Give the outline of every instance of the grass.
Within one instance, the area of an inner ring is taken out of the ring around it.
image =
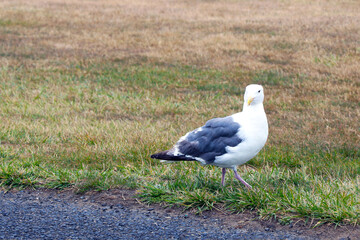
[[[195,6],[181,1],[168,6],[163,2],[128,1],[121,6],[111,0],[100,3],[71,0],[46,5],[33,1],[25,7],[18,1],[0,2],[0,64],[0,185],[4,188],[73,188],[78,192],[123,187],[135,189],[143,201],[168,205],[180,205],[200,211],[222,208],[237,212],[250,209],[266,220],[275,218],[285,225],[298,218],[322,222],[359,224],[360,203],[359,102],[360,86],[358,82],[360,74],[358,45],[360,20],[356,11],[358,3],[351,1],[331,1],[314,4],[310,1],[293,1],[292,4],[274,0],[270,3],[241,1],[241,9],[235,1],[200,2]],[[220,185],[221,173],[219,168],[191,163],[165,165],[148,158],[152,153],[169,148],[180,136],[204,123],[210,118],[224,116],[241,111],[243,90],[248,83],[261,83],[266,91],[265,107],[270,125],[270,136],[267,144],[257,157],[238,169],[241,176],[254,187],[254,191],[246,191],[229,173],[225,189]],[[267,8],[270,13],[264,14],[258,4]],[[317,11],[318,7],[325,8],[327,14]],[[251,9],[252,15],[248,15],[246,9]],[[290,21],[295,15],[297,22]]]

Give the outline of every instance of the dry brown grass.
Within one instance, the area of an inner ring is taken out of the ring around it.
[[[360,92],[360,2],[351,0],[341,1],[307,1],[303,0],[291,1],[173,1],[159,0],[155,1],[133,0],[118,1],[42,0],[24,1],[0,1],[1,30],[1,55],[0,62],[2,66],[23,65],[35,68],[60,67],[72,62],[120,62],[124,64],[140,62],[191,65],[232,71],[237,70],[255,72],[267,70],[275,70],[291,76],[302,75],[302,79],[286,86],[267,86],[267,104],[271,125],[273,143],[321,142],[325,145],[332,144],[347,144],[359,146]],[[252,79],[238,79],[240,86],[248,83]]]
[[[145,57],[150,61],[156,61],[222,68],[238,68],[254,70],[278,68],[288,72],[306,74],[310,76],[331,76],[332,78],[349,79],[359,78],[360,74],[360,28],[359,2],[353,0],[341,1],[244,1],[146,1],[142,0],[120,1],[105,1],[55,0],[51,1],[35,0],[33,1],[2,1],[0,6],[2,19],[12,26],[11,30],[1,36],[3,50],[13,57],[7,61],[15,60],[27,53],[36,53],[37,58],[55,59],[59,58],[96,59],[111,60],[138,57]]]

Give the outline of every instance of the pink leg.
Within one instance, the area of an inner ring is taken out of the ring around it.
[[[224,179],[225,181],[226,168],[222,168],[222,181],[221,179],[222,186],[226,186],[225,185]]]
[[[242,183],[249,189],[253,188],[250,186],[252,185],[250,185],[238,175],[236,168],[235,166],[233,169],[236,180],[237,179]]]

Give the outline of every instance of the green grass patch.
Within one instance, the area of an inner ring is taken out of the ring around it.
[[[270,70],[268,71],[264,71],[257,73],[256,72],[254,78],[253,76],[253,81],[259,84],[271,86],[276,86],[287,87],[291,86],[296,82],[300,82],[304,79],[299,75],[295,75],[287,74],[281,71],[277,70]]]
[[[306,79],[277,71],[247,72],[198,68],[187,66],[164,66],[160,64],[150,65],[143,64],[129,65],[122,63],[77,63],[34,68],[22,66],[0,67],[0,185],[4,188],[43,187],[61,189],[71,187],[81,192],[119,187],[138,189],[142,199],[148,202],[182,206],[200,211],[221,207],[237,212],[249,209],[255,211],[263,218],[276,218],[285,225],[295,218],[315,219],[325,222],[358,224],[360,211],[359,196],[360,156],[356,143],[338,146],[332,143],[325,149],[322,144],[309,144],[301,138],[291,144],[276,144],[280,138],[284,138],[288,129],[283,129],[283,135],[272,135],[272,127],[279,128],[288,121],[284,112],[296,111],[278,97],[280,93],[291,97],[293,84],[302,84]],[[226,179],[226,187],[220,186],[221,169],[210,166],[203,167],[196,163],[184,163],[165,165],[149,158],[152,153],[169,148],[180,136],[206,122],[209,118],[224,116],[240,111],[243,103],[242,96],[245,86],[253,82],[263,84],[269,95],[269,108],[274,111],[268,116],[270,121],[278,124],[270,125],[270,139],[264,150],[244,167],[239,167],[239,172],[246,181],[253,185],[254,191],[248,191],[229,173]],[[312,102],[304,97],[295,101],[299,109],[297,115],[312,106]],[[294,121],[292,125],[300,128],[307,123],[302,120]],[[336,139],[327,139],[333,143]],[[286,111],[280,106],[287,106]],[[283,118],[275,118],[282,114]]]
[[[165,202],[169,204],[182,205],[188,208],[195,208],[200,211],[212,209],[217,206],[224,206],[229,209],[235,211],[253,210],[258,212],[259,216],[264,219],[277,218],[283,223],[290,222],[292,218],[316,219],[321,222],[348,223],[358,224],[360,206],[359,199],[359,180],[358,175],[336,174],[330,175],[330,167],[323,171],[318,171],[323,165],[321,156],[302,152],[292,152],[292,159],[287,154],[279,155],[280,148],[268,148],[260,156],[256,158],[255,162],[262,158],[266,158],[261,166],[248,170],[243,167],[239,167],[240,174],[253,186],[254,191],[248,191],[229,173],[226,178],[228,184],[224,187],[220,186],[221,170],[214,167],[205,167],[191,166],[191,174],[189,174],[189,166],[175,166],[173,172],[163,174],[163,181],[155,181],[144,187],[140,196],[150,203]],[[304,155],[311,164],[302,161],[300,166],[294,166],[290,161],[297,161],[296,158],[303,159]],[[278,164],[271,161],[272,157],[279,159],[284,163]],[[345,164],[342,169],[350,169]],[[251,166],[255,161],[250,161]]]

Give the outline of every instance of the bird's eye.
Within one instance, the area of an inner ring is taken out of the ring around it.
[[[262,90],[258,90],[258,93],[262,92],[260,91]]]

